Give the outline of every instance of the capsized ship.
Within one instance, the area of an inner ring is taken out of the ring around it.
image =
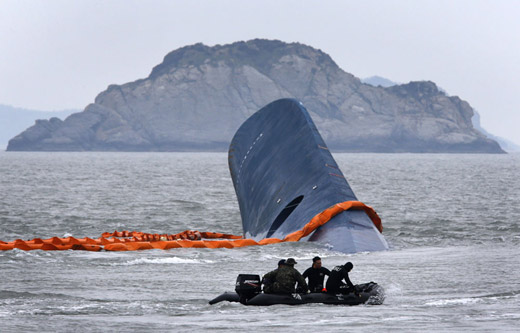
[[[229,152],[229,166],[241,213],[244,237],[259,240],[272,237],[281,239],[291,233],[300,229],[316,215],[331,206],[341,202],[358,200],[331,154],[307,111],[300,101],[293,99],[280,99],[269,104],[254,114],[242,124],[231,141]],[[340,213],[314,231],[306,240],[318,242],[330,246],[333,250],[347,253],[387,250],[389,245],[364,210],[348,210]]]

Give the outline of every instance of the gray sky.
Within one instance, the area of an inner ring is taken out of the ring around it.
[[[520,48],[520,0],[466,1],[425,0],[395,1],[303,1],[262,0],[256,1],[202,1],[62,0],[0,0],[0,104],[41,110],[82,109],[110,84],[121,84],[148,76],[153,66],[159,64],[168,52],[183,46],[201,42],[207,45],[223,44],[256,38],[279,39],[286,42],[300,42],[320,49],[330,55],[342,69],[361,78],[377,75],[402,83],[414,80],[432,80],[452,95],[456,95],[469,102],[480,114],[482,126],[492,133],[520,143]]]

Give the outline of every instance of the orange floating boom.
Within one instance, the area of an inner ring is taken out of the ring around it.
[[[37,250],[52,251],[71,250],[94,251],[130,251],[154,249],[161,249],[166,250],[174,248],[232,248],[259,245],[265,245],[286,242],[295,242],[309,235],[315,230],[329,221],[336,215],[347,210],[362,210],[366,212],[380,233],[383,230],[381,220],[375,211],[370,207],[358,201],[346,201],[332,206],[313,217],[303,228],[288,235],[284,239],[272,238],[267,238],[257,241],[250,239],[245,239],[241,236],[221,233],[187,230],[177,234],[152,234],[134,231],[115,231],[111,233],[105,232],[98,239],[69,237],[63,238],[54,237],[47,239],[36,238],[26,241],[20,239],[10,242],[0,241],[0,250],[11,250],[15,248],[26,251]]]

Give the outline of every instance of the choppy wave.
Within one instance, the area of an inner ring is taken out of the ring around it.
[[[70,298],[70,296],[60,293],[40,293],[30,292],[24,291],[26,292],[21,292],[9,290],[0,290],[0,299],[13,299],[17,298],[36,299],[38,298],[45,299],[51,298],[56,299],[66,299]]]

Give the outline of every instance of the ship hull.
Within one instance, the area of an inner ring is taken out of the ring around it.
[[[229,153],[229,167],[237,196],[241,214],[244,236],[258,240],[272,237],[281,239],[293,232],[299,230],[316,215],[331,206],[341,202],[358,200],[323,140],[305,107],[299,102],[293,99],[282,99],[271,103],[252,115],[238,130],[231,143]],[[388,246],[383,236],[363,210],[348,210],[337,215],[305,239],[322,243],[337,251],[348,253],[385,250]]]

